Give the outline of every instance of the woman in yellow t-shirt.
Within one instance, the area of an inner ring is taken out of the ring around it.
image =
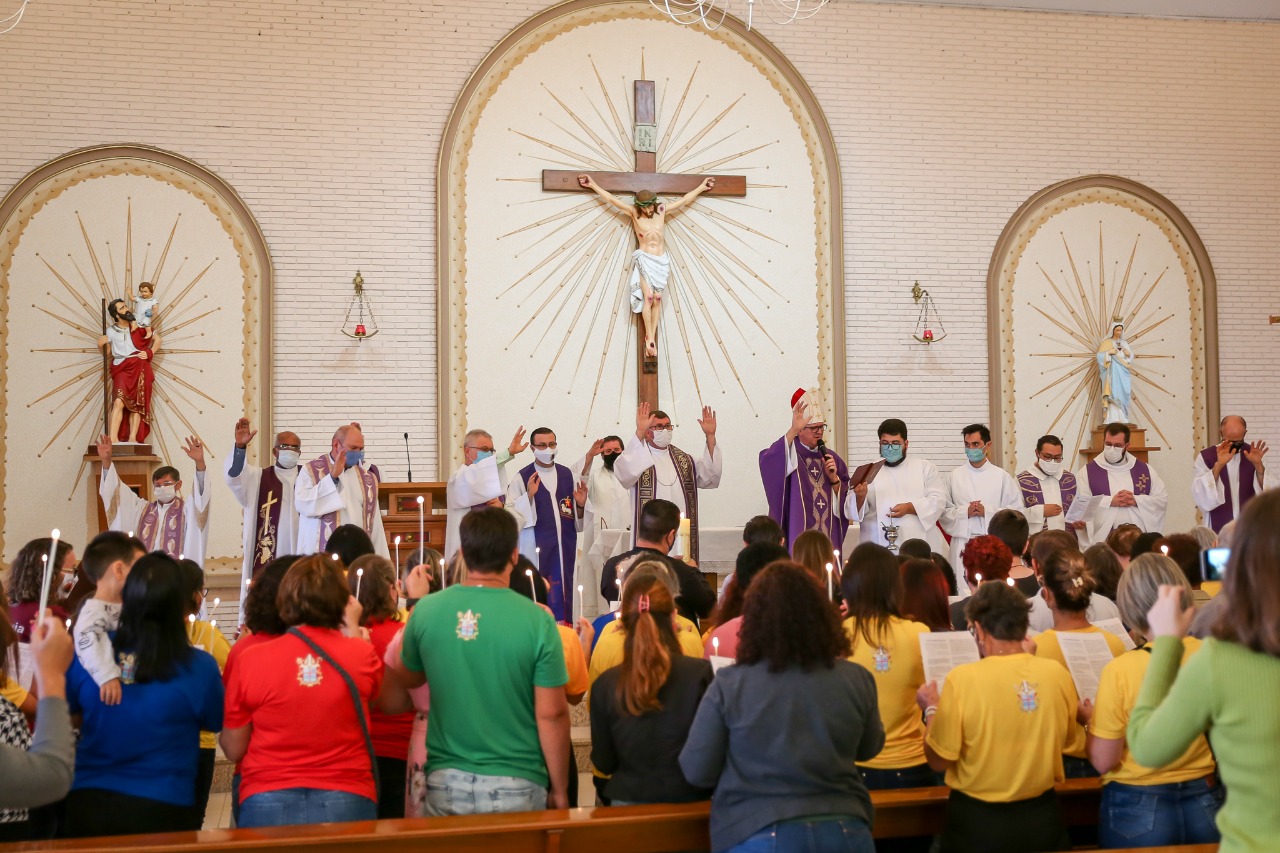
[[[916,701],[916,691],[925,682],[919,635],[930,631],[924,624],[901,618],[902,581],[897,557],[884,546],[865,542],[853,550],[843,572],[842,589],[849,617],[843,624],[853,649],[849,660],[864,667],[875,679],[878,706],[886,737],[884,747],[876,757],[859,765],[868,790],[925,787],[940,784],[937,776],[926,763],[923,745],[924,728]]]
[[[1118,848],[1215,843],[1221,840],[1214,819],[1224,800],[1224,791],[1216,781],[1214,760],[1205,737],[1199,734],[1179,759],[1159,769],[1143,768],[1129,754],[1124,736],[1151,658],[1147,613],[1155,603],[1162,584],[1184,588],[1184,606],[1190,606],[1191,589],[1182,571],[1170,557],[1150,552],[1135,559],[1118,583],[1118,604],[1123,618],[1144,645],[1115,658],[1102,672],[1095,705],[1084,705],[1091,718],[1088,728],[1088,756],[1103,778],[1103,790],[1099,822],[1099,841],[1102,848]],[[1200,649],[1201,641],[1186,636],[1183,640],[1183,663]]]
[[[943,690],[933,681],[920,689],[917,699],[926,716],[925,755],[932,769],[945,773],[950,792],[941,844],[941,853],[1019,853],[1071,849],[1054,787],[1063,778],[1062,753],[1075,725],[1078,699],[1067,670],[1056,663],[1027,653],[1024,646],[1031,604],[1019,590],[1002,583],[983,583],[966,604],[966,614],[983,659],[955,667],[947,676]]]

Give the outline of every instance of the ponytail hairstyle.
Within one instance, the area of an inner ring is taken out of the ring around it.
[[[617,702],[628,715],[640,716],[648,712],[662,710],[657,695],[668,679],[674,661],[681,653],[674,629],[675,600],[669,588],[660,578],[637,576],[624,585],[621,605],[622,627],[625,633],[624,655],[617,684]]]
[[[1063,612],[1083,613],[1088,607],[1097,582],[1088,570],[1084,557],[1079,551],[1067,550],[1060,550],[1049,556],[1043,565],[1043,578],[1044,586],[1053,596],[1055,609]]]
[[[357,557],[346,572],[346,581],[349,592],[354,596],[359,592],[358,600],[362,608],[360,625],[366,627],[376,621],[399,621],[399,611],[395,570],[390,560],[374,554]]]

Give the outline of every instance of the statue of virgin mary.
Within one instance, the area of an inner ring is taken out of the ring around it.
[[[1129,410],[1131,402],[1131,374],[1130,365],[1134,358],[1133,351],[1123,335],[1124,323],[1117,318],[1111,325],[1110,336],[1101,342],[1096,355],[1102,388],[1103,423],[1127,423],[1131,421]]]

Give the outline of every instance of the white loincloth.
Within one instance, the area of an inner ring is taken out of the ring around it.
[[[644,303],[644,298],[641,285],[641,273],[654,294],[660,294],[665,290],[670,272],[670,260],[668,255],[657,256],[637,249],[632,255],[633,265],[629,282],[631,298],[631,308],[633,313],[640,313]]]

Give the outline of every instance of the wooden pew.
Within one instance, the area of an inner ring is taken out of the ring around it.
[[[309,851],[363,851],[376,847],[378,853],[419,853],[424,847],[464,851],[509,851],[519,853],[664,853],[708,849],[709,803],[696,804],[590,808],[511,814],[363,822],[250,830],[227,830],[1,845],[0,853],[27,851],[62,851],[80,853],[127,849],[154,853],[186,851],[193,853],[240,853],[251,850],[276,850],[298,853]],[[874,837],[887,838],[937,834],[942,829],[948,789],[941,787],[872,792],[876,811]],[[1057,788],[1068,825],[1093,825],[1097,820],[1101,789],[1098,779],[1069,780]],[[1184,849],[1178,853],[1211,853],[1217,846]]]

